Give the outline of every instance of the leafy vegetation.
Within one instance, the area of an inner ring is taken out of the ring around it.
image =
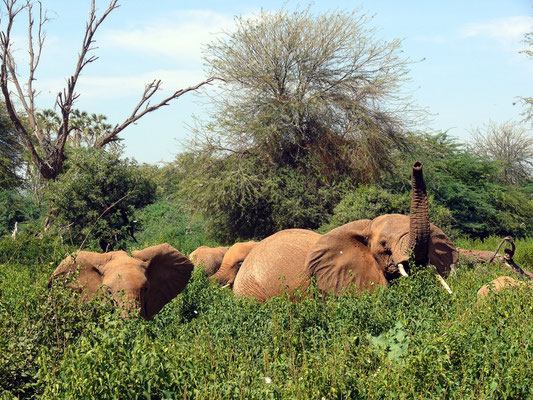
[[[18,142],[17,137],[12,124],[7,114],[6,108],[4,103],[0,101],[0,189],[10,189],[20,185],[21,181],[20,172],[19,170],[23,157],[22,145]]]
[[[122,247],[128,239],[135,239],[134,233],[138,229],[134,214],[135,210],[154,202],[156,188],[152,181],[144,177],[134,161],[121,160],[117,153],[94,149],[77,148],[66,162],[67,171],[58,179],[48,185],[48,191],[53,204],[57,230],[70,245],[86,245],[106,251]]]
[[[161,86],[159,80],[149,84],[136,110],[122,125],[108,125],[105,116],[83,113],[72,108],[79,69],[58,99],[59,112],[36,109],[31,83],[21,92],[24,115],[14,109],[6,82],[19,83],[9,44],[9,31],[3,32],[2,83],[7,109],[0,116],[0,399],[24,398],[295,399],[405,399],[409,398],[470,399],[533,399],[533,291],[522,286],[481,300],[475,292],[489,281],[510,271],[493,265],[475,265],[460,259],[457,273],[447,279],[454,295],[442,291],[431,270],[418,271],[374,292],[339,296],[321,295],[313,285],[296,300],[276,297],[261,305],[251,300],[237,298],[196,271],[186,288],[149,322],[117,312],[107,294],[84,303],[75,291],[47,283],[58,263],[78,248],[136,250],[166,241],[186,255],[201,245],[231,244],[240,239],[260,239],[285,228],[317,229],[322,233],[350,221],[409,211],[411,164],[416,160],[423,161],[431,221],[445,231],[459,248],[494,250],[504,235],[513,234],[517,247],[515,261],[526,269],[533,269],[533,185],[529,153],[504,159],[493,151],[476,151],[444,134],[408,133],[411,127],[418,129],[410,103],[401,93],[409,61],[401,58],[400,41],[377,42],[364,14],[335,12],[315,16],[310,8],[295,12],[262,12],[252,19],[236,18],[237,30],[207,47],[206,62],[225,84],[220,86],[208,121],[200,122],[190,150],[179,155],[175,162],[159,167],[119,158],[120,145],[103,151],[125,127],[177,97],[212,81],[213,77],[149,107],[148,102]],[[119,5],[112,1],[102,17],[96,18],[93,4],[85,33],[93,31]],[[95,59],[86,55],[94,48],[89,41],[83,44],[78,60],[85,65]],[[31,46],[41,51],[41,30]],[[14,239],[9,234],[17,222],[22,226]],[[20,5],[32,17],[32,1]],[[524,135],[517,147],[532,141]],[[26,158],[27,177],[20,179]],[[8,9],[5,16],[14,20],[13,9]]]
[[[297,303],[285,298],[272,299],[261,305],[253,301],[234,298],[232,293],[211,282],[197,270],[185,291],[170,303],[150,323],[135,318],[123,320],[104,298],[83,304],[73,292],[54,285],[52,289],[46,289],[48,277],[57,264],[70,250],[58,241],[34,238],[32,244],[16,249],[17,256],[0,263],[0,398],[149,398],[280,398],[376,398],[528,398],[532,396],[533,378],[530,367],[533,350],[530,338],[533,334],[533,291],[524,289],[509,290],[483,300],[477,298],[475,290],[492,279],[509,271],[490,265],[461,265],[458,274],[447,280],[455,293],[451,297],[438,285],[430,271],[421,272],[373,293],[323,297],[312,288]],[[518,241],[517,260],[533,260],[533,240]],[[13,251],[11,237],[0,240],[0,249],[5,253]],[[484,242],[468,242],[469,247],[492,247],[497,237]],[[37,260],[35,252],[47,255]],[[184,219],[178,225],[184,229]]]

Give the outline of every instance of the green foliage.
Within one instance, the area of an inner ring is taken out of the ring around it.
[[[410,197],[408,193],[394,194],[388,191],[375,186],[362,185],[342,198],[335,208],[333,215],[329,222],[320,228],[321,233],[325,233],[334,228],[353,221],[364,219],[373,219],[384,214],[391,214],[396,213],[408,215],[410,207]]]
[[[14,228],[15,222],[21,223],[34,221],[39,218],[43,211],[43,210],[34,203],[31,198],[25,196],[14,190],[0,189],[0,236],[11,233]]]
[[[4,103],[0,102],[0,189],[11,189],[20,185],[21,183],[21,179],[19,175],[23,157],[23,150],[22,146],[10,120]]]
[[[61,239],[52,233],[42,235],[40,232],[40,227],[31,226],[19,234],[15,240],[8,236],[0,238],[0,263],[19,263],[22,265],[54,263],[59,263],[66,255],[66,246],[63,246]]]
[[[462,145],[443,133],[436,135],[413,135],[410,143],[411,154],[407,158],[401,153],[399,163],[399,171],[406,171],[400,175],[390,177],[383,182],[384,187],[395,192],[408,190],[408,176],[412,161],[417,160],[424,162],[424,175],[428,193],[433,196],[436,203],[450,210],[454,228],[461,233],[481,238],[491,235],[505,235],[509,234],[518,237],[533,233],[533,197],[518,187],[501,185],[501,171],[497,163],[478,158]]]
[[[215,246],[218,244],[208,237],[206,232],[205,223],[200,217],[191,215],[180,209],[180,207],[163,200],[159,200],[153,204],[147,206],[141,210],[137,211],[136,218],[142,229],[136,234],[137,242],[136,247],[143,248],[162,243],[169,243],[184,254],[189,254],[202,245]]]
[[[0,266],[0,398],[179,398],[202,399],[234,398],[261,399],[430,398],[470,399],[529,398],[533,396],[533,376],[530,372],[533,328],[533,290],[518,287],[484,299],[477,299],[476,292],[484,283],[510,271],[492,265],[460,266],[457,275],[447,279],[454,293],[451,297],[437,283],[432,271],[422,270],[372,293],[366,292],[357,295],[323,296],[311,287],[297,303],[287,298],[272,298],[262,305],[254,301],[235,298],[229,289],[223,289],[196,270],[187,288],[148,323],[134,318],[123,320],[106,298],[85,304],[71,291],[54,284],[51,290],[44,287],[58,260],[70,250],[56,243],[48,245],[56,249],[38,262],[31,262],[25,246],[15,251],[16,258]],[[533,255],[533,239],[517,241],[517,260]],[[168,205],[155,203],[150,214],[170,215]],[[491,247],[498,238],[491,238],[482,243],[459,241],[472,247]]]
[[[201,210],[210,220],[209,230],[212,235],[225,242],[233,242],[239,238],[263,238],[280,230],[290,228],[317,228],[329,219],[335,205],[352,185],[349,180],[343,181],[328,180],[314,169],[282,167],[272,170],[252,161],[233,157],[223,161],[199,157],[193,161],[187,156],[187,170],[191,172],[182,182],[182,197],[190,196],[189,201],[196,210]]]
[[[155,185],[140,173],[135,162],[127,159],[121,160],[116,153],[101,150],[80,148],[73,151],[66,163],[67,171],[54,182],[50,183],[48,190],[60,228],[60,233],[68,243],[78,245],[84,244],[106,250],[125,247],[128,238],[133,238],[137,227],[134,217],[134,211],[147,205],[155,200]]]

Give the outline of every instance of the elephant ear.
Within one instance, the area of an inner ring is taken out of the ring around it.
[[[194,266],[190,260],[174,248],[168,244],[164,243],[141,250],[132,252],[132,256],[147,263],[146,270],[146,277],[148,282],[148,286],[146,291],[141,290],[141,316],[148,321],[178,294],[184,289],[190,278]]]
[[[326,292],[333,292],[337,293],[347,289],[350,284],[354,284],[358,291],[366,289],[371,289],[377,285],[386,285],[387,282],[374,257],[366,245],[368,239],[365,235],[365,229],[369,227],[370,221],[364,220],[350,223],[335,229],[324,235],[312,246],[308,254],[305,265],[308,273],[315,277],[319,290]]]
[[[430,233],[429,256],[429,262],[437,268],[438,273],[444,276],[447,276],[451,270],[451,265],[458,263],[459,252],[452,242],[442,230],[434,225],[430,223]]]
[[[63,260],[53,273],[48,282],[48,287],[51,287],[53,280],[62,277],[68,278],[71,274],[75,273],[80,265],[80,273],[74,288],[80,290],[85,290],[89,297],[98,291],[102,282],[106,263],[112,258],[112,254],[102,254],[94,252],[80,251],[73,256],[70,256]]]

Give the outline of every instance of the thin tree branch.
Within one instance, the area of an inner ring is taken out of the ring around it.
[[[93,46],[94,40],[94,34],[100,25],[113,10],[119,7],[116,0],[111,0],[107,8],[99,19],[96,18],[96,13],[95,0],[91,1],[91,9],[89,13],[89,19],[86,25],[85,33],[80,54],[79,52],[76,68],[73,74],[67,81],[67,88],[63,89],[58,95],[56,103],[61,110],[62,118],[62,122],[58,132],[57,145],[58,151],[63,154],[64,149],[69,132],[69,117],[72,109],[72,105],[79,95],[75,93],[75,87],[82,71],[85,66],[97,60],[96,56],[87,57],[88,52],[95,49]]]
[[[145,86],[145,89],[140,101],[135,107],[131,114],[123,123],[116,125],[110,133],[101,140],[95,144],[96,149],[104,146],[115,139],[116,136],[129,125],[135,122],[148,113],[156,110],[163,106],[169,105],[169,101],[176,99],[186,93],[197,89],[206,84],[210,84],[216,78],[211,77],[193,86],[183,89],[177,91],[157,104],[150,106],[150,99],[160,88],[161,84],[161,80],[155,80]]]

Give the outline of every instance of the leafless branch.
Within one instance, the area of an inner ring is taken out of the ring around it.
[[[68,78],[65,88],[57,94],[56,103],[60,111],[60,117],[53,128],[42,126],[41,110],[36,105],[36,92],[33,85],[36,78],[36,71],[40,61],[45,39],[44,26],[48,19],[40,0],[0,0],[5,7],[5,17],[0,16],[0,61],[0,86],[9,116],[21,141],[29,152],[34,165],[45,180],[54,179],[62,170],[65,146],[69,136],[76,127],[72,127],[73,113],[73,105],[79,96],[75,89],[80,76],[86,66],[99,58],[89,53],[95,50],[95,34],[99,27],[113,10],[119,7],[118,0],[109,0],[107,8],[98,17],[95,0],[92,0],[81,46],[73,74]],[[113,129],[107,128],[103,136],[92,144],[97,148],[118,140],[117,135],[128,126],[148,113],[168,104],[172,100],[213,81],[216,78],[210,78],[194,86],[177,91],[157,104],[150,106],[150,101],[161,86],[161,81],[155,80],[146,87],[141,99],[130,116],[121,125],[117,124]],[[27,13],[28,56],[29,55],[27,82],[20,82],[17,72],[17,64],[12,49],[11,37],[13,24],[18,14],[24,9]],[[24,124],[15,107],[15,102],[19,102],[28,122]]]
[[[60,108],[62,116],[62,123],[59,130],[57,142],[58,144],[58,149],[62,154],[69,132],[69,117],[72,109],[72,105],[79,95],[75,93],[75,87],[82,71],[85,66],[97,60],[98,56],[92,56],[88,57],[88,52],[97,49],[93,46],[94,42],[94,34],[100,25],[113,10],[119,7],[116,0],[111,0],[107,8],[99,19],[96,16],[95,0],[91,1],[91,9],[89,13],[89,19],[86,25],[85,33],[74,74],[67,80],[67,88],[63,89],[58,95],[56,103]]]
[[[192,91],[199,89],[203,85],[211,83],[215,78],[211,77],[193,86],[183,89],[177,91],[157,104],[153,105],[150,105],[150,100],[155,93],[161,88],[161,80],[155,80],[145,86],[144,92],[140,100],[129,117],[122,123],[116,125],[110,133],[95,145],[95,147],[100,148],[113,141],[116,136],[129,125],[135,122],[148,113],[154,111],[163,106],[169,105],[169,101],[176,99],[186,93]]]

